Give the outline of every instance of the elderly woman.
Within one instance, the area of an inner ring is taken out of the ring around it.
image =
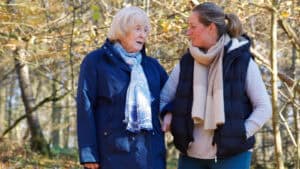
[[[188,26],[187,34],[190,40],[189,51],[181,58],[180,62],[173,70],[161,93],[161,106],[165,113],[163,129],[167,132],[170,128],[174,138],[174,144],[181,152],[178,169],[250,169],[251,153],[255,142],[254,135],[271,116],[271,104],[258,67],[251,57],[250,48],[250,39],[246,36],[242,34],[241,22],[237,16],[233,14],[225,14],[221,8],[214,3],[204,2],[194,8],[188,20],[189,28]]]
[[[120,10],[114,17],[108,34],[108,38],[101,48],[89,53],[84,59],[81,65],[77,95],[77,126],[79,150],[80,162],[87,168],[94,169],[98,168],[107,169],[119,169],[123,168],[134,169],[166,169],[165,154],[164,135],[161,129],[159,115],[160,91],[167,78],[167,74],[158,62],[154,59],[146,55],[144,46],[150,29],[149,19],[144,11],[137,7],[127,7]]]

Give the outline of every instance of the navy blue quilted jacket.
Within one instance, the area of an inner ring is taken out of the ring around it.
[[[134,169],[166,169],[166,153],[164,141],[164,134],[161,130],[159,118],[159,113],[160,91],[167,78],[167,74],[158,62],[154,59],[146,56],[144,49],[142,52],[142,66],[146,76],[153,99],[151,106],[152,112],[153,131],[145,131],[135,134],[131,133],[126,130],[126,125],[123,121],[126,95],[127,90],[130,79],[130,69],[113,48],[113,44],[107,39],[101,48],[90,53],[85,57],[81,65],[80,74],[78,83],[77,100],[77,129],[80,163],[98,162],[102,169],[119,169],[123,168]]]

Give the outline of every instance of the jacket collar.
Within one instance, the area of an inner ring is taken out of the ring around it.
[[[230,42],[229,43],[225,45],[225,49],[226,53],[232,52],[233,51],[242,47],[245,48],[243,47],[247,48],[250,48],[251,43],[251,39],[245,34],[243,34],[243,35],[237,38],[231,38]]]

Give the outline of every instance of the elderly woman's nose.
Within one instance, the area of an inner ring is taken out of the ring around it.
[[[143,31],[141,31],[140,36],[144,38],[148,37],[147,36],[147,32]]]

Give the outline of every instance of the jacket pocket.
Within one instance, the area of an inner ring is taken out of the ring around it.
[[[173,115],[171,122],[171,132],[174,138],[174,143],[175,147],[179,150],[184,154],[186,154],[189,144],[189,143],[193,141],[193,122],[191,118],[188,118],[184,116],[175,116]]]
[[[243,120],[233,120],[230,122],[228,122],[223,125],[220,129],[220,132],[221,136],[238,137],[244,138],[246,135],[245,124],[244,126],[245,121]]]
[[[130,147],[129,138],[126,136],[125,136],[118,134],[111,134],[106,137],[107,148],[109,150],[107,151],[116,153],[127,152],[125,153],[130,152]]]
[[[246,138],[246,132],[244,122],[243,120],[239,120],[234,122],[234,121],[219,128],[217,132],[215,132],[216,142],[217,144],[218,156],[224,157],[234,155],[240,153],[249,149],[252,145],[253,144],[249,144],[247,139]]]

